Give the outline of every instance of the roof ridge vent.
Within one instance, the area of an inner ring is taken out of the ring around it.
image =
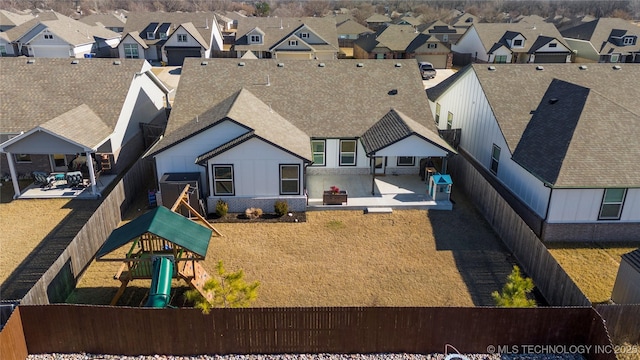
[[[239,61],[238,66],[242,67],[245,66],[245,62],[240,62]]]
[[[325,63],[322,62],[318,64],[318,67],[322,67],[320,68],[325,67]]]
[[[537,67],[536,65],[536,70],[540,71],[544,70],[544,67],[542,65],[538,65]]]
[[[117,60],[115,61],[113,61],[113,65],[121,65],[121,61]]]
[[[581,70],[586,70],[588,69],[587,65],[580,65],[579,68]]]
[[[282,67],[280,68],[284,67],[284,63],[277,63],[277,67]]]
[[[494,66],[488,66],[487,70],[488,69],[490,71],[495,71],[496,69],[496,67]]]
[[[615,70],[620,70],[621,68],[621,66],[617,65],[612,66],[612,69]]]
[[[201,66],[205,66],[209,64],[208,63],[207,61],[202,61],[201,64]]]
[[[77,60],[73,60],[72,59],[71,64],[77,64],[80,62]]]
[[[365,66],[364,65],[363,63],[362,63],[357,63],[356,66],[360,68]]]
[[[35,63],[35,59],[28,59],[27,62],[27,64],[33,64]]]
[[[403,66],[402,65],[401,63],[395,63],[395,67],[399,68]]]

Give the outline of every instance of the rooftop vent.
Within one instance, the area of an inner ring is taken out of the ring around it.
[[[537,67],[536,65],[536,70],[540,71],[544,70],[544,67],[542,65],[538,65]]]
[[[209,64],[208,63],[207,61],[202,61],[201,64],[201,66],[205,66]]]
[[[121,61],[117,60],[113,62],[113,65],[121,65]]]
[[[277,67],[283,68],[281,67],[284,67],[284,63],[279,63],[278,62]]]
[[[621,66],[617,65],[612,66],[612,69],[615,70],[620,70],[621,68]]]
[[[587,70],[588,67],[585,65],[580,65],[579,68],[581,70]]]
[[[240,62],[239,61],[238,66],[242,67],[245,66],[245,62]]]
[[[397,89],[393,89],[389,91],[388,94],[389,95],[396,95],[398,94],[398,90]]]
[[[319,62],[318,67],[325,67],[325,63],[320,63]]]
[[[396,62],[395,67],[399,68],[403,66],[402,65],[401,63],[397,63]]]
[[[365,65],[362,63],[357,63],[356,66],[361,68],[362,67]]]
[[[496,69],[496,67],[494,66],[489,66],[487,69],[490,71],[495,71]]]
[[[77,60],[72,60],[71,64],[77,64],[80,62]]]
[[[27,64],[33,64],[35,63],[35,59],[28,59],[27,62]]]
[[[557,103],[560,100],[557,98],[552,98],[547,102],[552,105]]]

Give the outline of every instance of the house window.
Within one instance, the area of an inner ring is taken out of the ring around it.
[[[397,166],[414,166],[415,164],[415,159],[414,157],[400,156],[398,157],[397,158]]]
[[[549,46],[549,48],[555,48],[557,47],[557,43],[550,43]]]
[[[280,195],[298,195],[300,192],[300,166],[296,164],[290,165],[280,165]]]
[[[138,49],[138,45],[136,44],[124,44],[124,54],[125,58],[138,58],[139,56]]]
[[[213,165],[212,170],[214,186],[214,195],[234,195],[233,165]]]
[[[634,45],[635,42],[635,38],[633,37],[624,37],[623,40],[623,44],[626,45]]]
[[[147,32],[147,39],[151,40],[155,39],[155,33],[153,32]]]
[[[340,151],[339,166],[356,166],[356,140],[340,140]]]
[[[496,55],[495,58],[494,63],[506,63],[507,61],[507,55]]]
[[[259,35],[251,35],[250,38],[250,42],[253,43],[261,43],[261,36]]]
[[[313,165],[324,166],[325,164],[325,141],[323,140],[312,140],[311,143],[312,151]]]
[[[180,42],[187,42],[187,35],[185,34],[178,34],[177,37],[177,41]]]
[[[499,163],[500,154],[501,150],[496,144],[493,144],[491,159],[491,164],[490,169],[493,174],[497,175]]]
[[[44,34],[44,39],[51,40],[53,39],[53,35],[51,34]]]
[[[31,158],[30,154],[14,154],[15,161],[18,163],[31,163]]]
[[[289,40],[289,46],[298,46],[298,41],[296,40]]]
[[[619,59],[619,55],[617,54],[612,54],[610,57],[610,62],[613,63],[617,63]]]
[[[452,129],[453,115],[451,112],[448,112],[447,123],[447,130],[451,130]]]
[[[0,56],[5,56],[7,55],[6,48],[4,45],[0,45]]]
[[[513,46],[516,47],[522,47],[523,45],[523,40],[521,39],[516,39],[515,41],[514,39]]]
[[[599,220],[619,220],[626,195],[627,189],[613,188],[608,188],[610,189],[605,189],[600,212],[599,216]]]
[[[160,33],[159,34],[161,40],[166,40],[167,38],[167,34],[165,32],[162,32]]]
[[[437,48],[437,43],[431,43],[427,44],[428,49],[433,49]]]
[[[301,33],[300,36],[303,40],[304,39],[309,38],[309,33]]]
[[[441,104],[437,103],[436,104],[435,121],[437,125],[439,125],[440,113],[440,105]]]
[[[449,38],[448,40],[448,34],[444,34],[443,36],[442,34],[442,41],[444,42],[448,42]]]

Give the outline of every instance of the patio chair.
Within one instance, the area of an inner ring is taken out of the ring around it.
[[[34,181],[34,185],[38,185],[42,188],[50,188],[52,185],[52,183],[48,173],[45,172],[35,171],[32,174]]]
[[[80,187],[83,182],[83,176],[81,172],[79,171],[75,171],[73,172],[68,172],[65,177],[67,182],[67,185],[72,188]]]

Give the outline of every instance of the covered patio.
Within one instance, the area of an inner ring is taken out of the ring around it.
[[[388,207],[394,209],[420,209],[443,210],[452,210],[453,206],[452,202],[448,200],[434,201],[427,193],[428,183],[417,174],[412,175],[387,175],[383,176],[363,175],[311,175],[307,177],[308,210],[326,210],[330,209],[363,210],[370,208]],[[332,186],[334,186],[347,191],[347,203],[342,205],[323,205],[323,192]],[[372,182],[374,191],[372,196]]]
[[[61,181],[53,184],[52,188],[44,188],[37,184],[33,183],[21,190],[20,194],[17,198],[22,199],[33,199],[56,198],[96,199],[97,195],[93,193],[93,192],[88,179],[84,179],[84,187],[77,187],[68,185],[65,181]],[[117,175],[113,174],[106,175],[102,175],[97,179],[95,188],[96,194],[102,194],[105,189],[116,179]]]

